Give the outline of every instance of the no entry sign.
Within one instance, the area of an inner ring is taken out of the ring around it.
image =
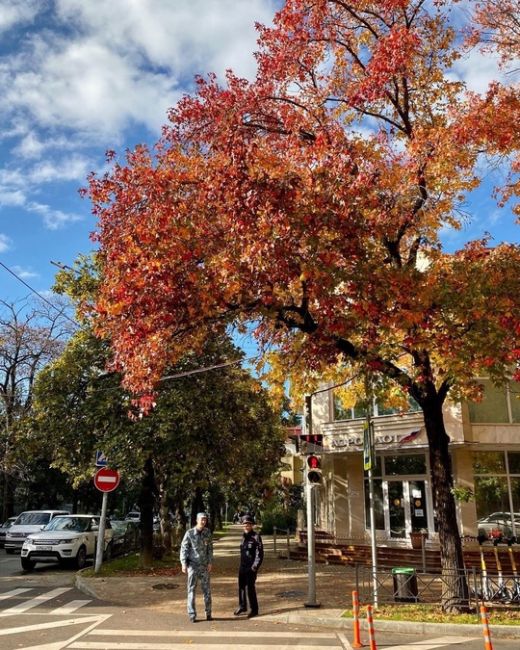
[[[110,492],[114,490],[119,486],[120,479],[119,471],[107,468],[102,468],[95,474],[94,481],[95,487],[99,490],[103,492]]]

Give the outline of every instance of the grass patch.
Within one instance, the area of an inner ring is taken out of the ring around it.
[[[374,612],[374,619],[397,621],[408,621],[432,623],[471,624],[481,624],[479,612],[464,614],[452,614],[444,613],[439,606],[414,604],[407,605],[399,604],[388,604],[379,606]],[[520,625],[519,609],[497,609],[489,610],[489,620],[490,624],[499,625]],[[348,609],[341,615],[346,618],[352,618],[352,609]],[[361,618],[365,615],[364,608],[361,608]]]
[[[117,558],[107,563],[103,563],[99,572],[95,575],[93,566],[83,571],[82,575],[86,577],[134,576],[172,576],[181,573],[179,559],[175,556],[153,561],[151,568],[143,568],[140,564],[140,555],[136,553],[123,557]]]

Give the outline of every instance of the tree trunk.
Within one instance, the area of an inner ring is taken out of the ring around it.
[[[160,525],[161,529],[162,543],[164,547],[164,551],[166,555],[171,555],[172,549],[172,526],[169,511],[168,495],[165,486],[165,482],[160,484],[159,499]]]
[[[14,485],[10,478],[9,474],[5,471],[3,474],[3,485],[2,508],[2,522],[7,520],[11,516],[13,515],[14,505]]]
[[[145,461],[139,502],[141,517],[140,525],[141,529],[141,556],[140,560],[141,566],[146,568],[152,566],[153,556],[153,510],[156,490],[153,461],[151,456]]]
[[[434,398],[430,397],[421,404],[423,411],[429,446],[429,453],[434,506],[436,511],[438,527],[442,573],[444,583],[441,598],[442,609],[447,612],[461,612],[468,611],[468,589],[467,582],[464,572],[462,545],[457,522],[455,498],[452,492],[453,482],[451,457],[449,451],[449,438],[446,432],[442,410],[443,400],[438,397]]]
[[[200,512],[204,512],[204,502],[202,494],[202,489],[198,486],[195,491],[195,494],[192,500],[191,509],[191,526],[194,526],[196,523],[196,515]]]

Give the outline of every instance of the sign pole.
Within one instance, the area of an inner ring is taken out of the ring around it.
[[[364,470],[368,472],[369,494],[370,527],[373,594],[373,607],[378,608],[377,556],[376,528],[375,519],[375,498],[374,493],[373,470],[375,463],[375,446],[373,424],[371,416],[372,402],[372,394],[369,377],[365,375],[365,385],[366,399],[367,403],[364,442]]]
[[[120,480],[120,476],[118,471],[105,467],[101,467],[94,477],[94,484],[97,489],[103,492],[102,507],[98,531],[94,571],[98,574],[103,560],[103,555],[105,548],[105,533],[108,493],[114,490],[118,487]]]
[[[102,503],[102,507],[99,525],[98,533],[96,550],[95,567],[94,572],[98,573],[101,567],[103,558],[105,535],[105,526],[107,507],[108,496],[108,492],[103,492]]]

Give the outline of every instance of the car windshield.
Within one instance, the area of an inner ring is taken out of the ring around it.
[[[1,528],[8,528],[12,526],[16,518],[10,518],[2,524]]]
[[[87,531],[91,520],[91,517],[55,517],[45,529],[47,531],[53,530],[54,531],[68,531],[83,532]]]
[[[48,523],[50,519],[50,513],[32,512],[21,513],[16,521],[16,525],[44,525]]]

